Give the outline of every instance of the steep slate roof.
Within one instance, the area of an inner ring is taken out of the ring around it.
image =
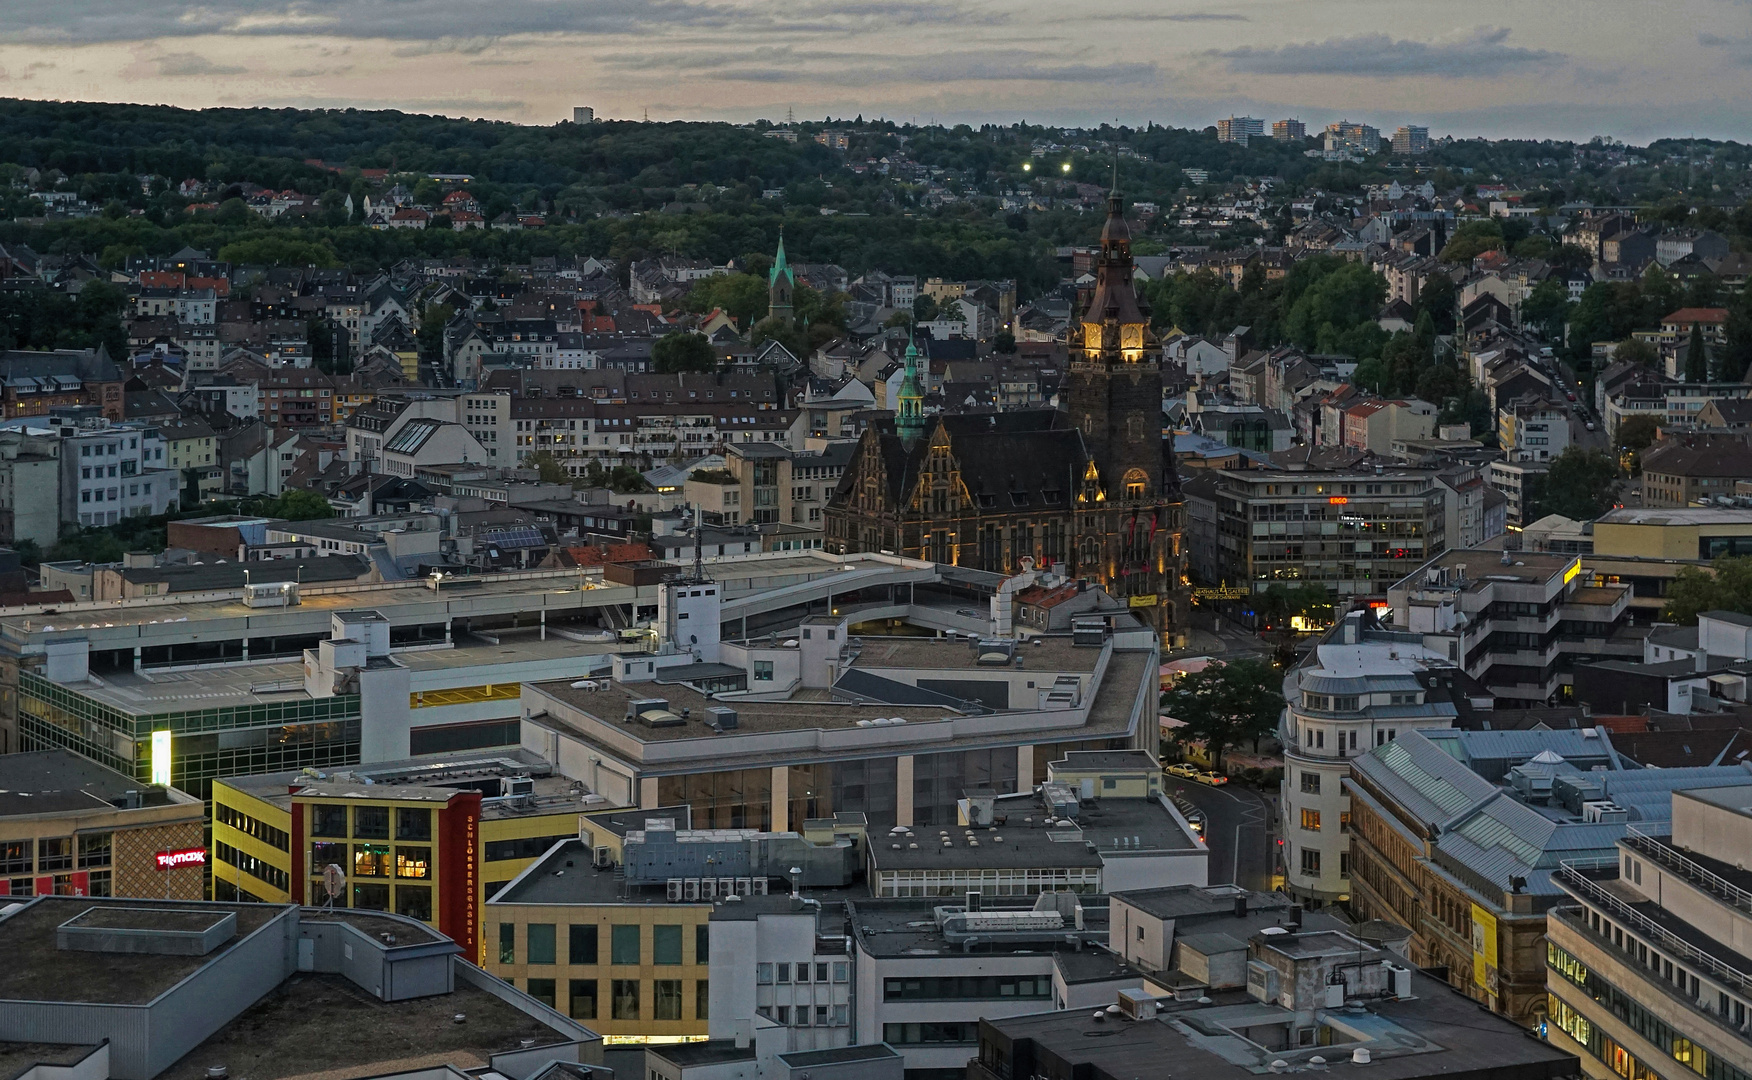
[[[1051,410],[1020,410],[1010,412],[972,415],[946,414],[936,417],[931,428],[909,448],[895,433],[891,419],[870,428],[883,462],[890,503],[900,505],[917,482],[920,469],[939,428],[947,434],[963,480],[973,497],[991,496],[994,510],[1016,509],[1012,494],[1027,494],[1029,507],[1055,506],[1067,510],[1088,457],[1080,432],[1070,425],[1067,415]],[[1057,491],[1058,503],[1045,504],[1043,492]],[[850,471],[842,481],[842,490],[848,489],[854,478]]]

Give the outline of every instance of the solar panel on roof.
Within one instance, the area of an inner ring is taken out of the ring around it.
[[[484,531],[481,535],[482,541],[493,546],[515,550],[546,546],[539,530],[531,526],[518,526],[509,528]]]

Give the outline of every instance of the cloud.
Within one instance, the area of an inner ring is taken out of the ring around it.
[[[1204,12],[1164,13],[1118,13],[1109,18],[1129,21],[1200,22],[1251,22],[1248,16],[1236,13]]]
[[[1386,78],[1433,76],[1457,78],[1488,77],[1568,59],[1561,53],[1507,45],[1508,28],[1481,27],[1460,38],[1427,42],[1398,39],[1377,33],[1264,49],[1250,46],[1229,50],[1211,50],[1202,55],[1226,60],[1230,69],[1238,73],[1270,75],[1338,75]]]
[[[874,60],[863,54],[832,54],[778,47],[718,58],[702,57],[689,61],[685,68],[692,80],[846,86],[850,87],[913,82],[935,84],[962,82],[1050,82],[1076,84],[1156,82],[1160,69],[1152,62],[1065,62],[1050,55],[1027,50],[998,50],[968,53],[945,53]]]
[[[477,55],[497,44],[499,39],[495,37],[480,36],[466,38],[442,37],[392,49],[392,55],[403,58],[452,53],[464,55]]]
[[[217,64],[200,54],[185,52],[181,53],[169,53],[150,58],[150,62],[156,65],[159,75],[169,77],[216,76],[242,74],[247,70],[241,66]]]
[[[418,42],[417,49],[434,42],[466,43],[522,35],[636,35],[643,39],[675,30],[715,31],[735,33],[803,31],[843,32],[968,22],[986,26],[1007,21],[1008,14],[962,3],[919,0],[807,0],[799,5],[738,5],[725,0],[496,0],[490,4],[463,0],[205,0],[199,4],[169,0],[116,0],[103,6],[59,0],[6,0],[6,19],[0,25],[0,41],[79,44],[213,35],[314,36]],[[431,51],[463,51],[454,44]]]

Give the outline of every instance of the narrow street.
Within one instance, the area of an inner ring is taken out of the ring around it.
[[[1168,791],[1185,799],[1205,812],[1207,820],[1205,838],[1210,851],[1209,882],[1213,884],[1234,883],[1255,891],[1271,891],[1275,844],[1275,797],[1235,784],[1213,787],[1171,776]]]

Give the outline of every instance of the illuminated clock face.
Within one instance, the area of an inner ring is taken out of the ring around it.
[[[1128,350],[1142,350],[1144,343],[1144,326],[1140,324],[1129,324],[1121,327],[1121,348]]]

